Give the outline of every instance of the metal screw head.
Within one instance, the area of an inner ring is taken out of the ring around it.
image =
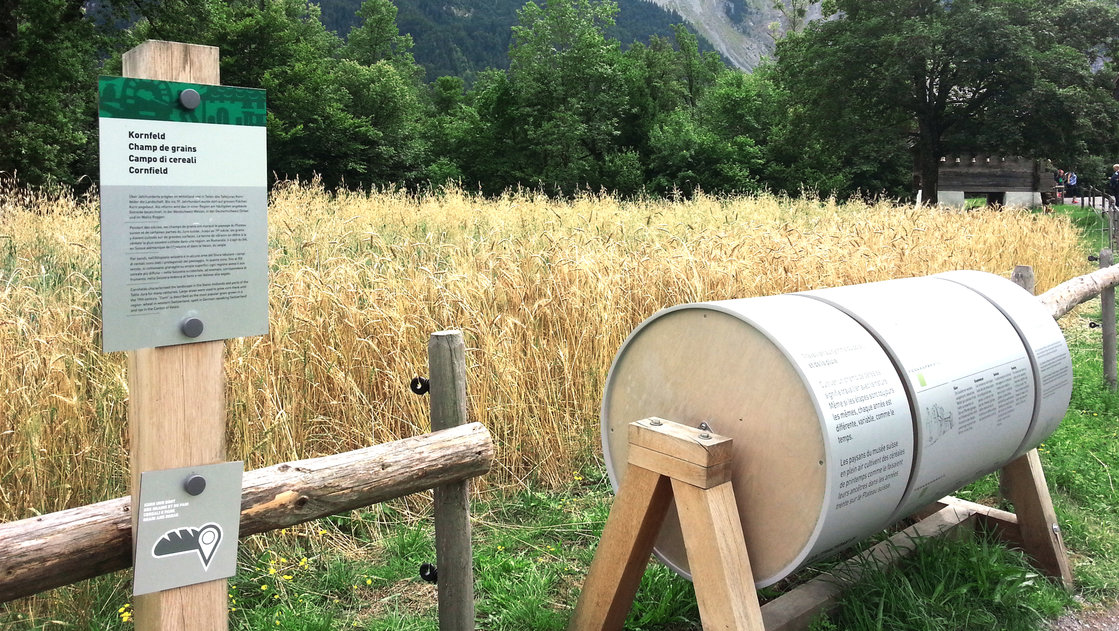
[[[198,317],[188,317],[183,319],[180,325],[181,331],[186,337],[195,338],[199,337],[202,333],[204,329],[204,324]]]
[[[698,438],[702,440],[710,440],[711,438],[711,434],[706,432],[704,432],[699,434]]]
[[[1052,524],[1052,530],[1054,534],[1058,534],[1059,535],[1061,531],[1059,526],[1057,523],[1053,523],[1055,524]]]
[[[707,422],[702,422],[698,425],[698,429],[702,430],[702,431],[706,432],[711,430],[711,428]]]
[[[658,419],[651,419],[648,423],[652,426],[660,426],[664,423]]]
[[[189,110],[195,110],[200,104],[200,95],[196,90],[188,88],[181,91],[179,97],[180,104],[185,108]]]
[[[189,494],[193,496],[199,495],[206,489],[206,482],[205,478],[197,474],[191,474],[184,482],[184,490]]]

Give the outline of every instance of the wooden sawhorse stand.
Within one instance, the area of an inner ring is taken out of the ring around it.
[[[774,631],[806,628],[812,619],[831,608],[845,584],[858,579],[859,559],[854,559],[828,577],[818,577],[760,607],[731,483],[731,439],[662,419],[647,419],[629,425],[629,456],[626,473],[619,489],[569,627],[570,631],[621,631],[671,500],[675,498],[703,626],[709,630]],[[936,505],[935,513],[859,555],[887,560],[914,548],[916,538],[940,535],[957,526],[983,523],[1026,551],[1043,572],[1060,580],[1067,590],[1072,588],[1072,574],[1036,449],[1002,468],[1003,491],[1017,509],[1016,514],[948,497]]]

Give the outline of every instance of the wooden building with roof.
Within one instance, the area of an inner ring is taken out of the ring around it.
[[[1032,158],[977,155],[941,157],[937,192],[939,204],[948,206],[964,208],[966,197],[986,197],[988,205],[1039,207],[1043,204],[1041,191],[1043,187],[1042,161]],[[1047,191],[1052,183],[1047,181],[1043,184]]]

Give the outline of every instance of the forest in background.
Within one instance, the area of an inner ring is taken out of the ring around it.
[[[149,37],[219,46],[224,84],[267,89],[269,168],[277,179],[320,178],[327,187],[435,187],[452,182],[487,195],[521,187],[567,195],[579,190],[608,190],[624,196],[772,192],[911,197],[916,184],[935,190],[937,159],[949,153],[984,153],[1045,158],[1081,172],[1084,183],[1095,183],[1116,158],[1119,115],[1114,58],[1119,8],[1114,0],[836,0],[824,5],[826,20],[797,24],[777,43],[776,56],[750,74],[728,67],[716,53],[702,50],[693,32],[677,24],[670,34],[625,46],[611,33],[619,7],[610,0],[557,0],[523,5],[509,34],[508,67],[430,78],[415,58],[415,41],[399,32],[397,7],[388,0],[365,0],[350,31],[339,37],[324,26],[318,5],[300,0],[105,0],[93,6],[79,0],[0,0],[0,170],[30,185],[90,185],[97,177],[96,76],[119,73],[121,53]],[[789,16],[806,4],[800,0],[778,0]]]

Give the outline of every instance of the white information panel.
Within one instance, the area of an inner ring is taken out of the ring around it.
[[[626,470],[629,424],[652,416],[703,428],[734,439],[732,481],[756,584],[763,587],[781,579],[805,563],[848,546],[1006,464],[1053,432],[1066,411],[1071,391],[1071,364],[1062,333],[1034,298],[1004,279],[981,272],[953,272],[938,276],[904,279],[776,296],[682,305],[660,311],[637,327],[622,345],[607,377],[602,409],[603,450],[612,483],[617,489]],[[671,506],[654,548],[657,555],[678,573],[691,576],[676,510]]]
[[[890,359],[878,343],[860,324],[838,309],[801,296],[789,295],[711,303],[707,304],[732,310],[766,334],[786,355],[800,375],[813,400],[824,435],[827,473],[826,492],[816,534],[809,548],[782,573],[787,573],[807,562],[846,547],[865,537],[866,532],[880,527],[893,514],[906,489],[914,459],[913,422],[905,389]]]
[[[1051,315],[1033,295],[1009,280],[993,274],[968,270],[959,270],[936,275],[966,286],[985,296],[1006,315],[1021,337],[1029,354],[1037,390],[1033,417],[1025,438],[1014,456],[1019,456],[1036,447],[1056,430],[1066,412],[1071,399],[1073,380],[1072,362],[1064,334]]]
[[[682,305],[661,311],[636,329],[622,347],[610,371],[603,403],[603,445],[611,480],[617,488],[626,459],[628,423],[654,416],[693,425],[703,421],[716,433],[733,438],[735,467],[731,474],[756,581],[760,587],[776,582],[805,562],[851,544],[888,521],[906,490],[914,456],[913,423],[904,387],[887,354],[865,328],[838,308],[801,296],[790,295]],[[671,509],[654,550],[660,559],[682,575],[691,576],[675,510]]]
[[[1034,411],[1035,387],[1029,358],[1019,335],[1003,313],[977,292],[954,282],[934,277],[921,277],[801,293],[839,307],[864,324],[888,352],[902,373],[916,416],[917,459],[908,491],[894,516],[899,519],[1009,462],[1025,437]]]
[[[264,92],[259,90],[103,76],[99,84],[101,191],[101,229],[103,350],[115,351],[265,334],[268,330],[267,173]]]

